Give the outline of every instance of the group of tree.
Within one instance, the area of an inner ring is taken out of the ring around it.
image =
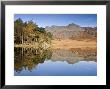
[[[38,27],[38,25],[31,20],[29,21],[25,21],[25,22],[21,19],[20,18],[14,21],[14,43],[17,44],[27,44],[25,45],[32,44],[39,44],[40,45],[45,42],[45,43],[50,44],[51,43],[52,35],[50,32],[46,32],[43,27]]]

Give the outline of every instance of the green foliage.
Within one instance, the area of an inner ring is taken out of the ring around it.
[[[46,29],[42,27],[38,27],[38,25],[32,21],[33,20],[23,22],[22,19],[18,18],[20,19],[15,20],[14,23],[14,40],[15,44],[36,44],[36,43],[40,45],[41,45],[45,42],[46,42],[50,44],[51,43],[52,35],[50,32],[46,32],[45,30]]]
[[[39,29],[38,27],[38,31],[45,34],[47,32],[43,29],[45,28],[40,27]]]
[[[52,34],[49,32],[47,32],[47,36],[52,39]]]

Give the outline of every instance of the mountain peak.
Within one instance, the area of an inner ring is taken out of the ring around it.
[[[71,23],[67,26],[73,26],[80,27],[80,26],[74,23]]]
[[[66,26],[59,26],[53,25],[50,27],[45,28],[46,30],[47,31],[51,33],[52,35],[53,33],[53,38],[56,39],[69,39],[84,38],[91,38],[89,37],[93,38],[91,37],[96,37],[97,33],[97,32],[94,28],[90,29],[92,28],[83,28],[78,25],[74,23],[71,23]]]

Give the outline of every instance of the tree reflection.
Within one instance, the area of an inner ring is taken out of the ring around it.
[[[73,64],[79,61],[95,61],[95,62],[97,61],[96,58],[97,55],[96,48],[92,49],[94,48],[87,48],[83,49],[79,48],[73,48],[69,50],[59,49],[46,49],[46,50],[42,48],[25,48],[15,47],[14,50],[14,65],[15,71],[19,73],[19,72],[23,70],[27,70],[31,71],[40,63],[44,63],[45,60],[49,60],[49,59],[54,62],[57,61],[65,61],[69,64]]]
[[[47,59],[50,59],[52,55],[52,51],[49,49],[45,50],[40,48],[36,49],[32,48],[24,48],[16,47],[18,48],[14,48],[14,67],[16,72],[19,72],[23,70],[23,69],[31,71],[36,65],[40,63],[45,63],[43,62]]]

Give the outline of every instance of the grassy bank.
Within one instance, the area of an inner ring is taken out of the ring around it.
[[[91,48],[96,49],[97,45],[97,44],[96,40],[85,39],[80,41],[78,40],[72,40],[66,39],[64,40],[52,40],[52,48],[57,49],[65,49],[78,48]]]

